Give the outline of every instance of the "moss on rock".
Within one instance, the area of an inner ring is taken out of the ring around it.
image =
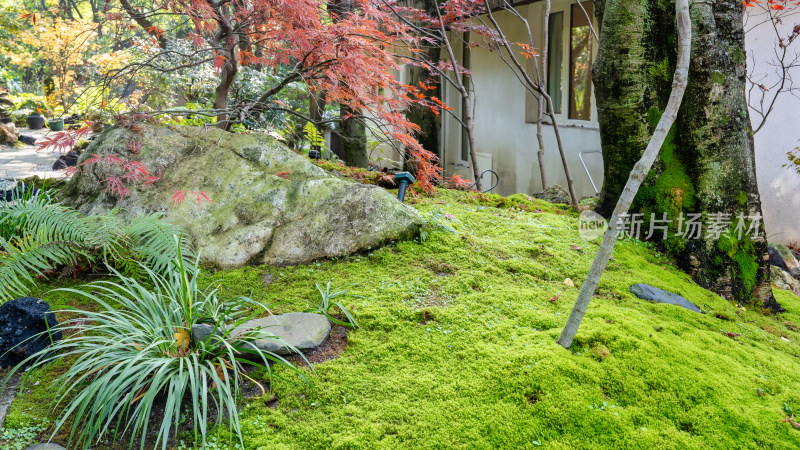
[[[107,192],[103,181],[118,170],[101,164],[88,165],[70,181],[63,191],[66,202],[75,206],[84,214],[105,214],[116,208],[125,219],[155,212],[161,212],[165,219],[184,228],[205,260],[221,267],[237,267],[249,262],[282,265],[304,263],[318,259],[336,257],[378,246],[384,242],[413,236],[422,222],[418,214],[380,187],[345,182],[331,175],[269,136],[233,134],[214,129],[146,126],[140,134],[142,149],[138,155],[127,154],[126,143],[135,137],[125,128],[114,128],[101,135],[80,158],[82,163],[93,155],[111,155],[139,160],[153,173],[161,173],[161,178],[148,188],[134,189],[122,200]],[[173,194],[178,191],[189,192],[186,200],[173,207]],[[191,192],[206,192],[212,202],[196,201]]]

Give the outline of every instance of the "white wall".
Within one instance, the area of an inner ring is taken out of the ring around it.
[[[785,243],[793,241],[800,241],[800,175],[794,169],[781,167],[788,162],[787,153],[800,145],[800,129],[797,125],[797,119],[800,114],[800,99],[791,93],[783,93],[778,96],[774,110],[767,119],[762,129],[755,134],[756,169],[766,229],[770,241]],[[769,87],[780,79],[773,64],[777,59],[775,51],[777,42],[775,31],[768,17],[769,11],[759,8],[746,8],[751,16],[745,19],[747,62],[749,71],[759,83]],[[783,23],[778,25],[781,36],[788,36],[795,23],[800,21],[800,16],[790,14],[783,17]],[[751,121],[755,128],[762,120],[756,112],[751,110]],[[768,101],[777,89],[773,88],[765,94]],[[800,49],[789,47],[789,54],[793,57]],[[759,99],[757,95],[752,98],[750,103],[756,105]],[[800,77],[799,69],[791,69],[795,77]],[[754,93],[758,93],[759,89],[755,88]]]
[[[537,153],[538,147],[535,123],[526,123],[526,89],[496,52],[490,52],[483,48],[472,48],[472,79],[475,95],[475,120],[476,152],[492,154],[492,168],[500,176],[500,184],[494,192],[504,195],[541,191],[541,179]],[[600,149],[599,129],[596,122],[579,122],[559,125],[577,197],[596,195],[578,157],[580,151]],[[473,180],[472,172],[467,162],[460,159],[462,134],[459,123],[445,116],[443,143],[446,175],[458,174]],[[566,178],[552,127],[546,125],[543,133],[545,144],[545,165],[548,185],[560,184],[567,189]],[[495,15],[502,28],[512,32],[507,32],[510,41],[527,42],[527,35],[519,25],[519,21],[504,11]],[[602,160],[599,154],[589,154],[584,157],[598,190],[602,184]],[[456,111],[460,111],[460,97],[452,87],[447,90],[445,101]],[[534,4],[518,8],[520,12],[531,19],[537,16],[541,5]],[[488,174],[483,179],[484,189],[491,185]],[[461,57],[460,45],[455,50],[457,59]],[[490,167],[478,167],[481,171]]]

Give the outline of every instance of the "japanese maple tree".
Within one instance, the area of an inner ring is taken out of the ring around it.
[[[112,76],[130,78],[140,69],[158,67],[165,73],[212,62],[219,75],[214,98],[213,112],[218,127],[229,130],[232,124],[255,119],[259,114],[269,110],[299,115],[308,121],[312,119],[282,104],[276,96],[291,83],[304,83],[312,93],[323,97],[326,103],[340,105],[343,111],[358,111],[358,119],[370,124],[372,132],[403,151],[411,161],[423,190],[430,192],[442,176],[435,155],[421,146],[416,138],[420,128],[404,117],[403,111],[415,103],[438,111],[446,107],[441,103],[409,94],[413,89],[400,83],[395,76],[407,59],[398,55],[413,51],[420,41],[408,24],[399,18],[382,0],[348,0],[348,14],[338,14],[332,4],[317,0],[176,0],[157,4],[146,12],[125,0],[122,5],[130,18],[143,27],[149,39],[151,57],[139,64],[132,64],[113,72]],[[273,85],[264,89],[260,96],[229,104],[230,89],[242,66],[282,75]],[[182,53],[182,67],[159,66],[158,59],[175,53],[170,47],[171,40],[178,39],[172,31],[161,29],[152,19],[161,13],[191,23],[191,31],[182,33],[192,41],[194,49],[190,54]],[[112,19],[125,20],[121,14],[115,14]]]

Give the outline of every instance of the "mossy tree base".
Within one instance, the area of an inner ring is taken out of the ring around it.
[[[690,7],[693,31],[692,60],[686,94],[673,130],[662,148],[660,158],[645,181],[632,207],[632,212],[641,212],[647,220],[652,212],[660,219],[665,212],[673,221],[671,234],[676,234],[679,214],[701,213],[705,231],[701,239],[687,240],[675,237],[668,239],[664,245],[699,284],[739,303],[757,305],[776,311],[782,310],[771,293],[766,239],[762,222],[755,223],[757,237],[734,234],[738,214],[748,218],[761,215],[761,206],[756,179],[753,141],[745,94],[745,60],[741,5],[728,2],[705,3],[695,2]],[[602,0],[595,5],[601,26],[599,53],[593,70],[604,159],[604,182],[597,210],[604,215],[610,215],[632,168],[641,155],[669,94],[669,80],[675,64],[675,32],[673,3],[665,0]],[[720,213],[729,221],[731,236],[709,237],[704,226]]]

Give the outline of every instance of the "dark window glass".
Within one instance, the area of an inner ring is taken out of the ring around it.
[[[594,38],[591,32],[587,15],[593,17],[593,2],[582,2],[583,9],[577,3],[571,6],[570,42],[569,101],[569,118],[579,120],[591,120],[591,91],[592,87],[591,78],[592,53],[594,42]]]

